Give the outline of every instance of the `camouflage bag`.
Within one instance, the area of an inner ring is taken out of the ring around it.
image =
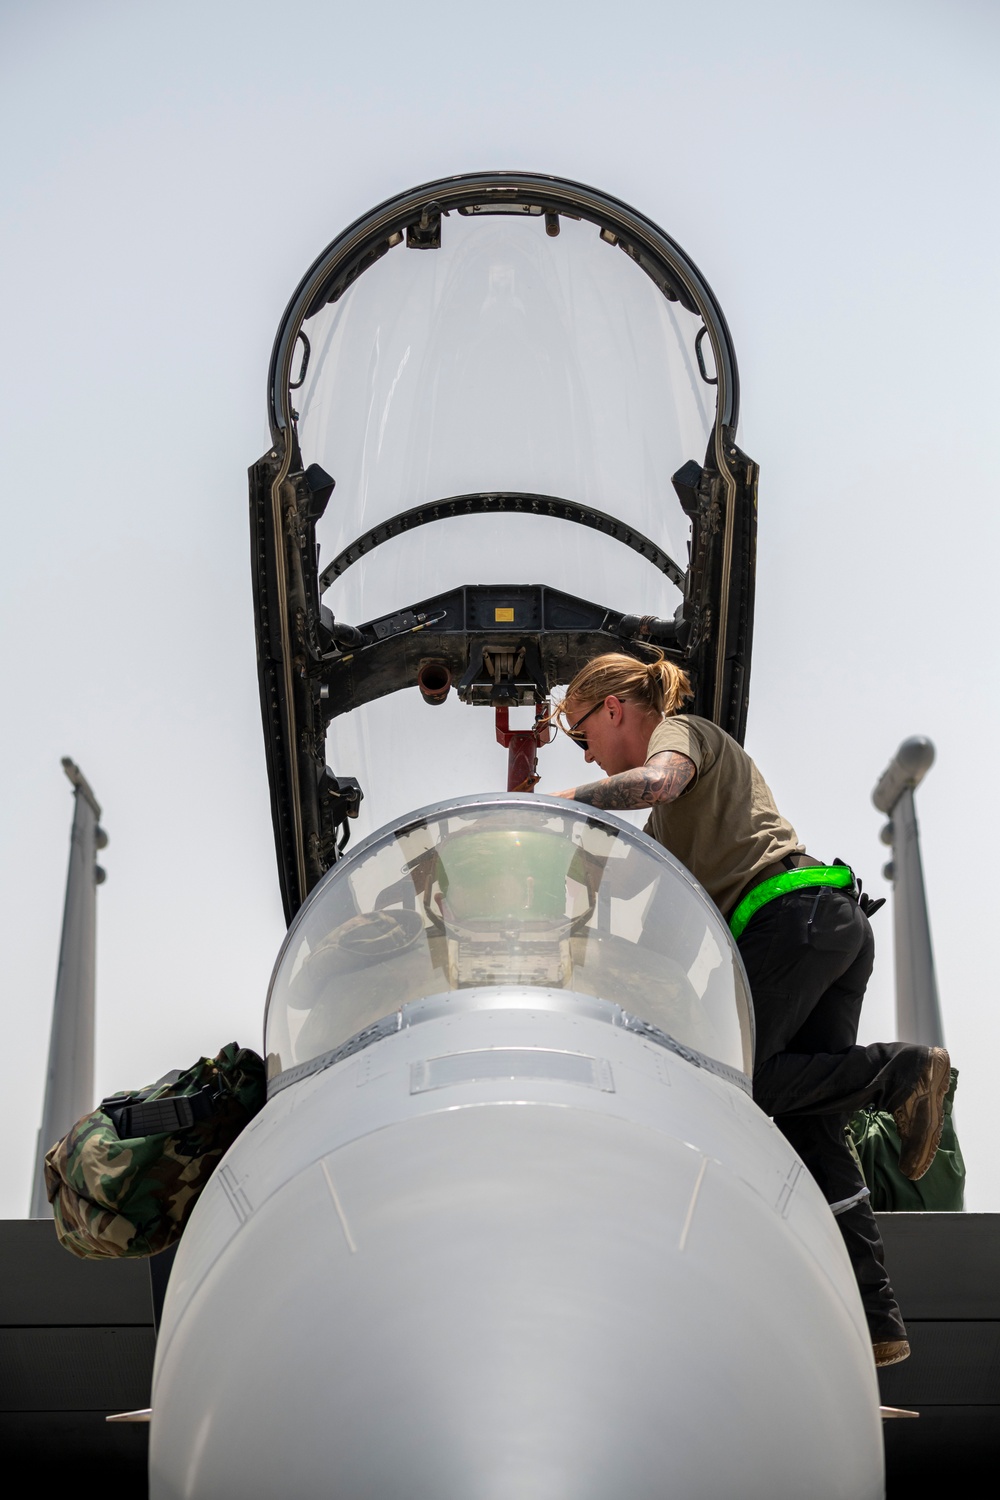
[[[81,1258],[151,1257],[178,1241],[201,1190],[231,1143],[266,1101],[264,1062],[256,1053],[230,1043],[213,1059],[204,1058],[185,1072],[172,1074],[137,1092],[111,1097],[73,1126],[68,1135],[51,1148],[45,1158],[46,1192],[52,1205],[58,1237],[63,1246]]]

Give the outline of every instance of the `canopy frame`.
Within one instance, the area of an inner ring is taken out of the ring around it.
[[[747,713],[754,591],[757,467],[736,445],[739,386],[734,348],[721,308],[697,266],[654,222],[607,194],[577,183],[534,173],[487,172],[440,179],[396,196],[360,217],[325,249],[298,284],[278,328],[267,378],[272,447],[250,470],[252,554],[259,683],[280,883],[287,921],[342,852],[362,795],[357,783],[330,770],[325,759],[326,728],[333,717],[415,682],[416,663],[430,657],[455,670],[467,702],[539,702],[569,672],[603,650],[625,650],[641,658],[656,644],[690,673],[695,693],[694,710],[743,740]],[[439,244],[443,214],[544,214],[548,225],[561,215],[593,222],[608,245],[625,252],[667,297],[703,318],[698,350],[707,336],[714,359],[716,414],[703,464],[688,461],[672,481],[692,528],[688,568],[682,571],[653,538],[569,497],[496,493],[443,497],[389,518],[352,542],[319,574],[315,530],[335,484],[316,464],[303,469],[292,396],[302,381],[309,346],[302,324],[397,245],[430,250]],[[539,585],[463,589],[400,609],[392,616],[358,625],[338,623],[322,602],[323,589],[358,558],[416,525],[493,510],[546,515],[590,526],[636,550],[683,589],[683,602],[672,621],[629,616]],[[483,645],[521,662],[518,681],[492,681],[484,694]],[[483,634],[484,610],[500,595],[521,598],[524,610],[509,604]]]

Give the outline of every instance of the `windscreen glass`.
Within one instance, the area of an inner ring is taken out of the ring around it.
[[[454,212],[443,219],[440,249],[412,249],[400,243],[302,325],[310,356],[301,342],[293,363],[293,403],[304,464],[319,463],[336,481],[336,491],[317,530],[323,567],[360,534],[407,509],[451,496],[500,490],[556,496],[606,511],[652,538],[685,568],[689,527],[669,480],[688,459],[703,460],[715,415],[715,389],[701,374],[695,348],[702,320],[667,297],[621,249],[602,240],[596,224],[561,218],[558,236],[547,235],[544,217],[528,215],[464,216]],[[645,559],[585,527],[550,518],[491,515],[441,521],[383,544],[332,584],[324,600],[340,619],[360,623],[461,583],[544,582],[629,613],[671,615],[681,596]],[[701,358],[712,376],[710,341],[704,338]]]
[[[334,868],[293,927],[274,976],[265,1027],[270,1077],[326,1054],[407,1002],[450,991],[497,986],[538,986],[604,998],[703,1054],[747,1073],[751,1072],[749,1009],[742,976],[722,920],[667,856],[629,832],[599,822],[579,811],[519,802],[466,808],[409,824]]]

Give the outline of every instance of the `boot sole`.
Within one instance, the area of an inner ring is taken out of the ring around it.
[[[938,1048],[930,1063],[931,1079],[928,1094],[928,1106],[931,1112],[931,1119],[935,1122],[933,1130],[924,1140],[919,1154],[908,1170],[900,1163],[900,1170],[912,1181],[919,1181],[930,1168],[938,1149],[944,1125],[944,1103],[950,1084],[951,1063],[948,1051]]]
[[[911,1350],[907,1341],[901,1341],[902,1347],[890,1357],[879,1358],[877,1352],[875,1356],[876,1369],[883,1369],[902,1362],[910,1357]]]

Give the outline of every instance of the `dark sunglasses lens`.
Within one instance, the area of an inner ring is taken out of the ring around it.
[[[589,750],[587,736],[578,732],[580,726],[603,705],[597,703],[572,725],[566,731],[569,737],[576,742],[584,753]]]

